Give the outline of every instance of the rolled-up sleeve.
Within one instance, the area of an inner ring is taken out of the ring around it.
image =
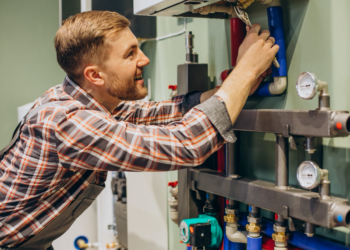
[[[195,107],[197,109],[205,113],[208,118],[221,135],[227,142],[234,143],[237,139],[234,133],[231,120],[224,102],[221,98],[215,95],[214,95],[206,101],[199,105]]]

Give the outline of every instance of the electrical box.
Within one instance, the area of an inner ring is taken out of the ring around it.
[[[211,14],[204,16],[192,12],[193,10],[201,7],[219,2],[222,3],[226,1],[208,0],[150,0],[144,1],[146,0],[134,0],[134,15],[161,16],[166,16],[189,17],[194,17],[217,18],[228,18],[228,15],[225,13],[217,13]]]

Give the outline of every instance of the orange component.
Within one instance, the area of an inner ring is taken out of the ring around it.
[[[191,245],[190,244],[186,244],[186,246],[190,247]]]
[[[339,130],[343,129],[342,128],[342,126],[341,122],[337,122],[336,124],[336,128]]]
[[[190,227],[190,232],[193,233],[194,231],[193,227]]]
[[[183,243],[183,241],[178,241],[181,243]]]

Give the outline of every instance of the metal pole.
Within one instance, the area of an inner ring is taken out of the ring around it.
[[[234,143],[227,143],[226,146],[226,165],[227,173],[225,173],[229,176],[231,176],[234,178],[238,177],[239,155],[239,151],[238,142]],[[229,200],[229,209],[234,209],[238,208],[238,204],[239,205],[237,201],[230,199]],[[236,136],[238,136],[237,133],[236,131]]]
[[[276,178],[275,183],[276,187],[285,189],[288,187],[289,183],[289,149],[288,138],[285,138],[281,135],[276,134],[275,158],[275,162]]]

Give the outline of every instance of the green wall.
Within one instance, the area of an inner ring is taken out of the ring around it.
[[[303,100],[296,94],[295,83],[299,74],[304,71],[310,71],[316,74],[320,80],[328,81],[331,98],[331,108],[335,110],[350,110],[350,81],[350,55],[349,50],[350,36],[345,27],[350,27],[350,17],[347,12],[350,8],[350,1],[344,0],[281,0],[284,11],[284,23],[286,31],[286,39],[288,66],[288,88],[286,94],[278,97],[260,98],[249,99],[245,108],[268,108],[309,110],[317,108],[317,97],[310,101]],[[152,95],[154,100],[169,99],[170,90],[166,86],[176,84],[176,65],[184,63],[185,53],[185,42],[184,35],[180,36],[157,42],[149,42],[143,45],[143,49],[152,62],[145,72],[146,77],[152,78]],[[217,75],[223,70],[229,68],[229,24],[228,20],[191,19],[186,31],[192,31],[195,35],[195,50],[199,55],[199,63],[209,63],[209,73],[211,81],[215,81]],[[275,175],[274,158],[274,135],[261,133],[241,133],[239,144],[241,149],[240,156],[240,171],[242,175],[274,182]],[[323,161],[324,167],[330,171],[331,191],[332,195],[349,199],[350,177],[350,138],[323,139],[324,150]],[[159,36],[180,31],[182,27],[178,18],[168,17],[157,17],[158,26],[157,30]],[[310,158],[303,150],[290,151],[290,184],[297,187],[295,175],[299,163]],[[247,10],[253,23],[259,23],[267,30],[266,6],[256,3]],[[319,234],[330,237],[335,240],[348,244],[350,238],[349,229],[339,228],[335,230],[325,229],[317,229]],[[169,249],[185,249],[179,243],[178,229],[174,223],[169,220]],[[168,182],[177,179],[177,172],[170,172],[168,176]]]
[[[54,37],[59,25],[58,1],[36,0],[25,1],[21,0],[2,0],[0,3],[0,30],[1,34],[0,39],[0,84],[1,88],[0,95],[0,115],[1,119],[0,128],[0,148],[4,147],[8,143],[17,124],[17,107],[33,101],[48,89],[53,86],[61,83],[65,75],[57,64],[53,42]]]

